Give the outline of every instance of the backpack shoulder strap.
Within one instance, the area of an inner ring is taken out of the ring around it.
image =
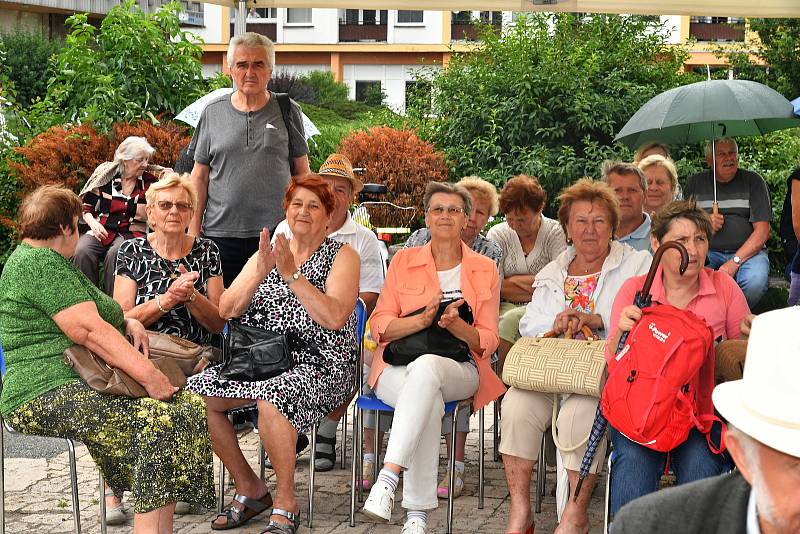
[[[274,93],[281,111],[281,114],[287,131],[289,148],[290,162],[292,157],[291,154],[294,153],[294,146],[292,141],[291,128],[292,124],[291,113],[291,102],[288,93]]]

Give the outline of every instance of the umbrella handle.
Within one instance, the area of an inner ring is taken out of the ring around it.
[[[715,200],[712,204],[712,214],[714,215],[718,215],[719,213],[719,209],[718,202]]]

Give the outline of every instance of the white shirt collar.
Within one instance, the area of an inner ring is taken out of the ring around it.
[[[756,507],[756,494],[755,487],[751,487],[748,503],[746,524],[747,528],[747,534],[761,534]]]
[[[356,233],[356,222],[352,218],[351,214],[348,211],[346,219],[344,223],[339,229],[328,235],[328,237],[333,238],[337,235],[351,235]]]

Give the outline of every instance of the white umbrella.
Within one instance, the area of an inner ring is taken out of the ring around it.
[[[229,94],[233,92],[233,88],[220,88],[205,95],[194,102],[181,111],[174,119],[187,123],[193,127],[196,127],[199,121],[201,113],[210,101],[220,96]],[[306,140],[311,139],[312,136],[320,134],[319,130],[305,114],[301,112],[305,136]]]

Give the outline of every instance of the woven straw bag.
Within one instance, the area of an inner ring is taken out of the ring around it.
[[[573,393],[600,398],[606,377],[605,340],[596,339],[585,325],[582,330],[587,340],[559,339],[552,330],[539,337],[523,337],[518,340],[507,354],[503,369],[502,378],[507,385],[521,389],[549,393],[568,394]]]

